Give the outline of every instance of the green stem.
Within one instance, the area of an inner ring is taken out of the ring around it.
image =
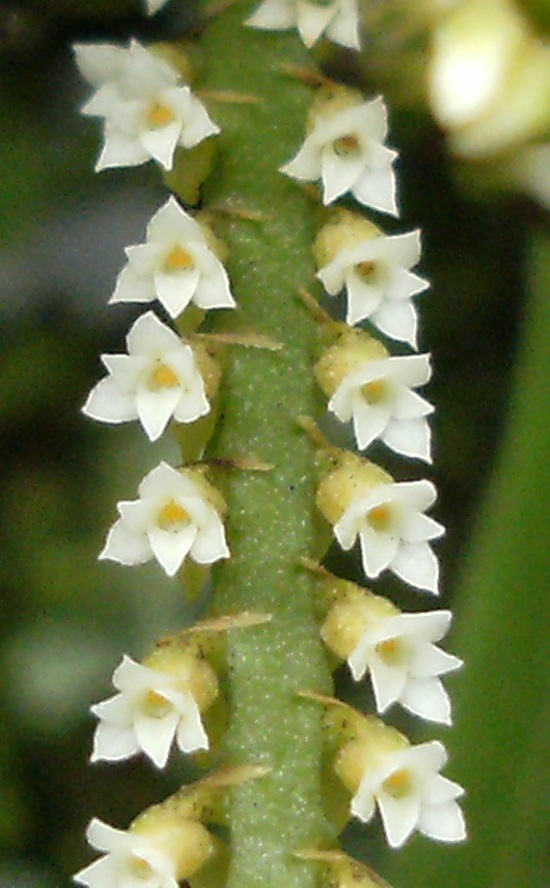
[[[221,422],[205,457],[240,457],[252,454],[275,467],[267,472],[224,469],[221,482],[229,508],[227,525],[231,559],[215,570],[214,610],[221,613],[251,609],[273,613],[272,623],[230,635],[230,721],[225,750],[229,761],[259,763],[272,767],[271,775],[235,790],[231,802],[231,863],[228,888],[312,888],[317,881],[316,866],[293,858],[292,851],[329,841],[335,835],[323,812],[321,784],[322,713],[315,705],[296,696],[303,688],[330,694],[331,679],[313,612],[312,579],[299,563],[300,557],[318,550],[314,511],[313,454],[311,444],[296,422],[299,415],[316,415],[320,409],[311,369],[317,326],[298,297],[299,287],[311,287],[315,278],[311,249],[315,233],[315,206],[296,184],[277,171],[294,154],[303,139],[305,118],[312,98],[311,88],[282,72],[284,62],[311,68],[306,50],[295,35],[260,32],[242,26],[250,11],[249,3],[236,3],[210,26],[201,41],[205,60],[201,91],[231,91],[259,99],[242,105],[210,100],[209,111],[222,128],[218,161],[202,192],[206,210],[230,204],[260,216],[254,219],[220,215],[215,224],[230,250],[228,266],[238,304],[237,311],[218,313],[212,323],[214,330],[253,330],[283,343],[280,352],[232,347],[221,398]]]

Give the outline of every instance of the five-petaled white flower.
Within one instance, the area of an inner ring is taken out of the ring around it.
[[[438,594],[439,567],[437,559],[427,541],[440,537],[444,532],[442,525],[422,513],[436,501],[435,485],[425,479],[419,481],[382,484],[372,487],[366,495],[356,497],[334,526],[334,533],[343,549],[350,550],[359,536],[363,567],[367,577],[377,578],[384,569],[388,568],[406,582],[416,587]]]
[[[342,248],[330,262],[319,270],[317,275],[330,295],[336,295],[345,287],[347,294],[347,323],[353,326],[366,318],[387,336],[397,340],[404,341],[416,348],[417,338],[417,316],[411,297],[427,288],[429,283],[409,270],[420,260],[420,234],[418,230],[401,235],[366,238],[362,244]]]
[[[171,417],[180,423],[191,423],[211,411],[203,381],[192,348],[186,344],[151,312],[147,312],[134,323],[127,336],[128,355],[102,355],[101,359],[109,373],[92,390],[82,410],[85,414],[97,420],[110,423],[119,423],[139,419],[149,439],[153,441],[159,438]]]
[[[365,823],[372,818],[376,804],[380,812],[388,842],[392,848],[401,847],[415,829],[432,839],[443,842],[458,842],[466,837],[464,818],[456,799],[463,795],[463,788],[438,773],[447,761],[447,755],[444,747],[438,740],[413,746],[409,746],[374,759],[373,763],[365,772],[358,790],[351,803],[351,812]]]
[[[136,662],[125,655],[113,675],[113,684],[120,693],[91,707],[91,711],[100,719],[94,737],[94,744],[91,760],[117,761],[128,758],[142,751],[160,768],[165,767],[174,737],[182,752],[189,753],[209,747],[208,737],[203,726],[198,706],[189,688],[189,677],[180,669],[177,675],[150,668]]]
[[[449,697],[438,677],[459,668],[463,664],[460,659],[443,651],[435,645],[447,632],[452,616],[450,611],[443,610],[423,613],[403,613],[370,619],[357,645],[348,658],[348,664],[355,680],[360,680],[369,670],[378,712],[383,713],[393,702],[398,702],[415,714],[426,719],[447,724],[451,724],[451,709]]]
[[[111,529],[99,558],[112,560],[127,565],[137,565],[156,558],[169,577],[175,575],[188,555],[198,564],[210,564],[229,555],[223,524],[219,512],[208,499],[218,493],[198,473],[191,470],[181,472],[162,461],[156,468],[146,475],[139,486],[139,500],[119,502],[117,508],[120,516]]]
[[[361,366],[349,373],[332,396],[327,406],[343,423],[352,420],[357,446],[363,451],[376,439],[380,439],[396,452],[431,462],[431,438],[429,425],[425,417],[433,411],[433,406],[411,389],[427,383],[431,374],[429,354],[391,357],[364,362]]]
[[[75,50],[77,63],[83,75],[97,91],[81,110],[84,115],[103,117],[105,121],[104,146],[96,165],[97,171],[110,167],[139,165],[153,158],[169,171],[172,167],[176,146],[194,147],[208,137],[221,131],[210,118],[205,108],[188,87],[182,84],[180,75],[168,63],[149,52],[134,39],[127,49],[110,44],[76,45]]]
[[[146,243],[126,248],[128,262],[120,274],[110,302],[148,302],[157,297],[172,318],[179,316],[192,300],[201,309],[234,308],[235,302],[230,291],[229,281],[223,265],[208,246],[204,230],[193,218],[181,208],[175,198],[171,197],[152,218],[147,227]]]
[[[144,835],[135,832],[116,829],[94,817],[87,829],[87,839],[91,846],[104,855],[74,875],[74,881],[92,888],[171,888],[178,888],[176,856],[156,837]]]
[[[280,170],[284,173],[299,180],[314,181],[322,179],[324,205],[330,204],[339,197],[349,192],[362,204],[392,215],[398,215],[395,197],[395,182],[392,164],[398,154],[384,145],[387,132],[387,112],[382,97],[374,100],[344,108],[331,115],[318,114],[313,127],[296,156]]]
[[[359,20],[357,0],[313,0],[265,0],[245,23],[249,26],[265,30],[286,30],[296,26],[306,47],[312,47],[323,34],[332,42],[355,50],[360,48],[359,31]]]

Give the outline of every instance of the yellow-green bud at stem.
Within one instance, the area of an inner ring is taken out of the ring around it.
[[[321,388],[327,396],[331,397],[348,375],[368,361],[381,360],[387,358],[389,353],[380,342],[364,331],[342,325],[338,325],[340,329],[337,342],[326,350],[314,366],[314,374]]]
[[[376,464],[347,452],[342,451],[339,455],[339,466],[322,480],[318,488],[316,500],[318,508],[326,519],[333,525],[338,522],[349,506],[358,495],[365,495],[373,488],[383,484],[390,484],[394,482],[394,478]]]
[[[189,652],[169,646],[163,646],[156,649],[142,664],[147,667],[173,676],[187,686],[201,712],[209,708],[218,695],[218,684],[216,673],[206,660],[198,658]]]
[[[377,718],[369,717],[363,721],[360,736],[343,745],[336,758],[334,766],[336,772],[350,793],[355,794],[358,790],[365,772],[375,770],[387,755],[400,750],[410,745],[408,738],[392,727],[387,725]]]
[[[176,877],[179,881],[190,878],[211,857],[215,849],[215,840],[206,828],[196,820],[182,818],[176,799],[171,797],[163,803],[152,807],[140,814],[130,827],[130,831],[136,834],[144,835],[153,840],[156,846],[174,860]]]
[[[318,269],[327,264],[342,250],[357,247],[366,240],[382,236],[384,232],[363,216],[345,209],[337,208],[332,212],[329,221],[320,230],[316,238],[313,250]]]
[[[382,618],[396,616],[401,612],[388,599],[365,591],[360,599],[340,603],[331,608],[321,629],[321,636],[331,651],[342,659],[347,659],[356,648],[364,632],[368,630],[370,623],[375,623]]]

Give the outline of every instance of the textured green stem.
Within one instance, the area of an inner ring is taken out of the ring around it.
[[[333,832],[324,815],[320,783],[322,737],[320,708],[296,696],[303,688],[330,693],[330,676],[313,613],[311,578],[298,559],[316,550],[312,446],[296,421],[300,415],[320,412],[311,369],[316,337],[315,323],[298,297],[299,287],[312,287],[314,276],[311,246],[315,233],[315,206],[297,185],[277,171],[296,151],[303,138],[305,117],[312,97],[311,88],[282,72],[283,63],[311,67],[307,52],[294,35],[258,32],[243,26],[251,5],[240,3],[225,11],[208,29],[201,41],[205,60],[200,87],[205,94],[226,91],[258,98],[243,104],[210,100],[209,111],[222,128],[217,163],[202,192],[206,209],[230,205],[259,216],[247,219],[237,215],[214,215],[215,225],[231,251],[228,266],[239,310],[215,315],[214,330],[254,330],[283,344],[278,352],[233,346],[221,399],[222,421],[205,457],[236,458],[252,454],[274,467],[268,471],[222,470],[220,481],[229,507],[227,526],[232,558],[214,571],[214,608],[218,613],[254,609],[274,614],[271,624],[230,635],[230,723],[226,745],[228,761],[260,763],[272,767],[271,775],[235,790],[231,804],[231,864],[228,888],[307,888],[316,884],[315,866],[293,858],[292,851],[328,840]]]

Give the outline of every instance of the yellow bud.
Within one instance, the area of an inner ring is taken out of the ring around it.
[[[329,87],[323,87],[317,90],[314,100],[309,110],[307,124],[308,132],[313,129],[319,117],[326,119],[330,119],[345,110],[349,108],[364,104],[365,100],[363,95],[359,91],[334,84]]]
[[[394,478],[381,468],[368,460],[359,458],[353,454],[342,452],[339,460],[340,464],[336,469],[328,474],[321,482],[318,489],[316,500],[318,507],[325,518],[332,524],[336,524],[354,500],[361,496],[366,496],[371,489],[383,484],[393,483]]]
[[[380,342],[364,331],[344,326],[336,343],[324,351],[319,360],[313,367],[314,374],[321,388],[328,397],[332,396],[347,376],[369,361],[386,359],[389,353]],[[375,384],[369,383],[370,387]]]
[[[351,793],[355,794],[359,788],[365,772],[375,770],[380,766],[387,755],[398,751],[410,745],[407,737],[378,719],[372,717],[364,720],[361,736],[343,745],[339,752],[334,765],[336,773]]]
[[[368,592],[363,592],[362,596],[357,599],[340,603],[331,608],[321,629],[321,635],[324,641],[333,652],[342,659],[347,659],[355,649],[365,631],[382,619],[394,616],[400,613],[399,609],[386,599]]]
[[[332,214],[330,221],[320,229],[314,244],[313,250],[318,269],[327,264],[343,249],[351,249],[370,239],[383,236],[383,232],[372,223],[358,213],[354,213],[348,210],[337,208]]]
[[[214,850],[214,840],[207,829],[198,821],[182,818],[175,798],[169,799],[144,811],[131,825],[130,832],[145,836],[153,841],[160,851],[171,857],[175,862],[175,873],[178,881],[190,878],[210,857]]]
[[[199,658],[189,651],[170,645],[159,646],[143,663],[144,666],[166,673],[174,677],[188,688],[195,700],[200,711],[203,712],[209,708],[218,695],[218,683],[216,673],[207,661]]]

